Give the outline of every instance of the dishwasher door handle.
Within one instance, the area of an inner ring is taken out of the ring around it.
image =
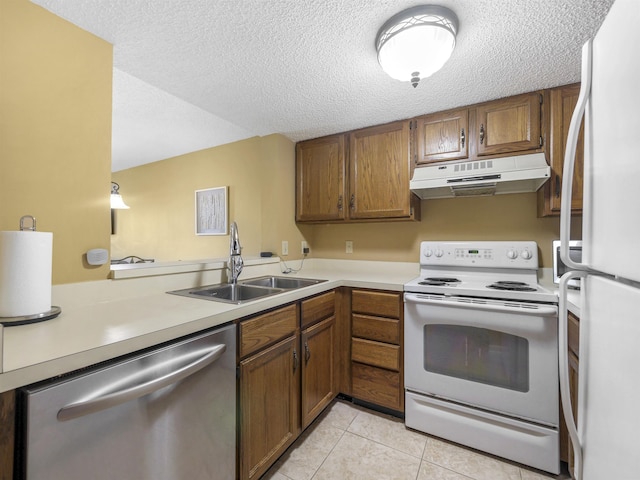
[[[70,404],[63,407],[58,411],[57,418],[60,421],[66,421],[110,408],[134,399],[147,395],[179,381],[192,375],[219,359],[223,355],[226,350],[226,344],[219,344],[207,350],[205,355],[193,362],[168,374],[141,384],[110,393],[94,398]]]

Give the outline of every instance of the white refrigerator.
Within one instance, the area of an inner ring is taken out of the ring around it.
[[[562,260],[577,271],[566,274],[561,281],[559,321],[561,390],[563,408],[576,455],[575,478],[579,480],[625,480],[640,479],[640,128],[640,0],[616,0],[595,37],[584,46],[581,91],[569,132],[564,169],[561,221]],[[580,324],[580,351],[577,430],[573,424],[568,396],[566,292],[568,279],[582,276]],[[583,112],[585,124],[585,147],[582,264],[575,264],[568,256],[571,188],[575,147]]]

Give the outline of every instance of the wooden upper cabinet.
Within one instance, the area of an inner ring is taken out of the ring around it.
[[[541,132],[542,94],[537,92],[515,96],[482,104],[476,107],[476,120],[475,145],[478,156],[527,151],[541,148]]]
[[[347,202],[345,198],[345,170],[346,166],[345,145],[345,134],[340,134],[298,143],[296,147],[296,220],[301,222],[308,221],[329,221],[344,220]]]
[[[551,177],[539,195],[539,216],[559,215],[561,203],[561,194],[564,158],[570,121],[577,102],[580,88],[580,84],[574,84],[552,89],[550,95],[551,101],[550,136],[551,140],[550,154]],[[573,181],[573,194],[571,200],[571,209],[573,213],[580,214],[582,210],[583,196],[583,171],[584,149],[584,121],[581,126],[577,145]]]
[[[416,119],[416,136],[417,156],[416,163],[420,165],[435,162],[466,159],[468,155],[469,132],[468,128],[469,114],[468,108],[451,111],[443,112],[423,116]]]
[[[350,134],[349,164],[350,182],[348,207],[350,219],[409,218],[413,215],[411,193],[409,189],[410,171],[409,142],[409,120],[355,131]]]
[[[326,223],[416,220],[420,220],[420,199],[409,191],[409,183],[412,165],[410,161],[410,121],[407,120],[302,142],[296,144],[296,222]]]

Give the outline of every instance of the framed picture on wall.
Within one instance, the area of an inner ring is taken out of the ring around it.
[[[228,186],[197,190],[195,192],[195,231],[196,235],[228,235],[228,205],[227,201],[228,193]]]

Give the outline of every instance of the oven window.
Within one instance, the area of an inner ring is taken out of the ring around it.
[[[522,392],[529,391],[529,344],[527,339],[497,331],[474,327],[433,324],[424,326],[424,369],[431,372]]]

